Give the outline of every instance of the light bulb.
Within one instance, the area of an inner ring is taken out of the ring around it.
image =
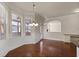
[[[36,23],[35,26],[38,26],[38,23]]]
[[[35,24],[36,23],[32,23],[34,27]]]
[[[33,26],[33,24],[29,24],[29,26]]]

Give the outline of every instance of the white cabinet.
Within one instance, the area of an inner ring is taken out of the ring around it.
[[[77,57],[79,57],[79,47],[77,47]]]

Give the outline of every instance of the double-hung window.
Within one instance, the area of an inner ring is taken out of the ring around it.
[[[30,22],[31,24],[31,19],[28,19],[28,17],[25,21],[25,34],[27,35],[31,35],[31,29]]]
[[[5,17],[6,15],[6,11],[3,5],[1,3],[0,6],[0,38],[1,40],[4,39],[5,35],[6,30],[5,32],[6,28],[5,27],[6,22],[5,19],[6,21]]]
[[[14,17],[15,18],[11,17],[13,18],[12,21],[12,33],[15,37],[15,35],[18,36],[16,35],[21,35],[21,24],[20,17],[18,16]]]
[[[49,32],[61,32],[61,22],[57,20],[53,21],[52,21],[47,24],[48,29],[46,30]]]

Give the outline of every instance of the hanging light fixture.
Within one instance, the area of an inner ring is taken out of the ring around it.
[[[32,23],[28,25],[31,26],[38,26],[38,24],[35,19],[35,9],[36,7],[34,3],[33,4],[33,14]]]

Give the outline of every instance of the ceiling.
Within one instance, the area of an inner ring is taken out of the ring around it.
[[[78,3],[79,4],[78,2],[35,2],[36,7],[35,11],[40,14],[46,17],[53,17],[60,16],[72,13],[74,13],[74,10],[78,9],[79,7]],[[19,11],[21,10],[24,14],[31,14],[33,11],[33,5],[32,7],[33,3],[31,2],[8,2],[8,6],[12,9],[15,9]]]

